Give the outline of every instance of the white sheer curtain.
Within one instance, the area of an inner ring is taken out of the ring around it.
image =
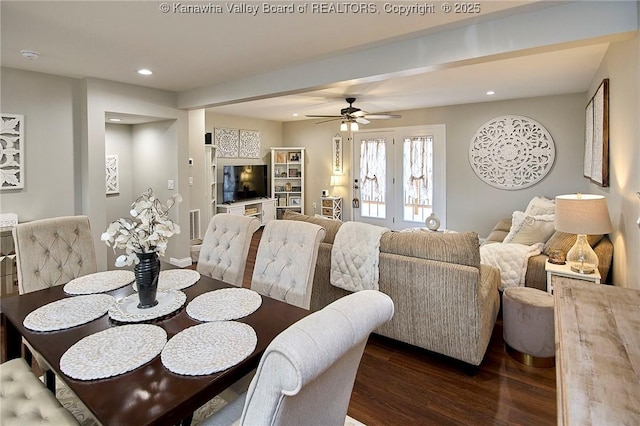
[[[363,202],[370,202],[385,203],[386,163],[386,140],[375,138],[361,141],[360,156],[360,160],[361,174],[360,178],[361,184],[361,197]]]
[[[431,211],[433,200],[433,138],[430,136],[413,136],[404,138],[403,155],[404,185],[404,197],[405,209],[404,219],[409,220],[422,221]]]

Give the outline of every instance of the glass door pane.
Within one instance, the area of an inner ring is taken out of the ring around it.
[[[432,136],[410,136],[404,138],[402,147],[403,151],[403,209],[402,216],[404,221],[423,223],[427,217],[431,214],[433,206],[433,140]]]
[[[359,188],[356,194],[359,201],[359,207],[354,209],[356,220],[377,225],[393,228],[393,198],[392,194],[393,162],[393,132],[379,132],[377,133],[358,133],[354,135],[355,145],[355,158],[357,162],[355,170],[359,170],[358,181]]]

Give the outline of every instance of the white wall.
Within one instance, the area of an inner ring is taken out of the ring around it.
[[[80,80],[2,67],[0,79],[2,90],[2,112],[25,114],[25,188],[21,190],[3,191],[0,195],[0,211],[17,213],[21,221],[66,215],[85,214],[89,216],[93,231],[99,270],[107,269],[107,247],[99,238],[109,222],[109,206],[105,192],[105,154],[108,148],[105,113],[110,112],[139,115],[169,120],[173,124],[155,125],[163,127],[157,132],[164,156],[158,170],[165,187],[169,175],[176,181],[175,192],[185,191],[184,200],[175,213],[179,224],[184,230],[189,227],[188,158],[188,131],[187,112],[175,109],[176,93],[93,79]],[[190,257],[188,232],[172,237],[166,256],[181,259]],[[133,201],[129,196],[126,209],[119,216],[128,214],[128,205]],[[121,176],[121,187],[126,187],[127,181]],[[144,156],[137,164],[147,160]]]
[[[24,114],[25,123],[24,141],[25,153],[25,185],[23,189],[0,191],[0,211],[17,213],[20,222],[55,216],[73,215],[80,213],[74,186],[74,174],[77,170],[74,144],[79,137],[74,126],[74,99],[80,86],[77,80],[39,73],[2,68],[0,74],[2,93],[0,110],[4,113]]]
[[[365,126],[367,130],[384,128],[433,124],[445,124],[447,137],[447,214],[446,223],[449,228],[457,230],[473,230],[486,237],[499,219],[510,216],[514,210],[524,210],[532,197],[542,195],[550,198],[560,194],[585,190],[587,183],[582,177],[584,125],[584,94],[576,94],[501,101],[404,111],[400,111],[402,119],[373,121]],[[526,189],[511,191],[494,188],[480,180],[473,171],[468,160],[468,151],[470,142],[477,129],[488,120],[501,115],[520,115],[532,118],[545,126],[555,140],[556,156],[553,168],[542,181]],[[314,119],[301,122],[284,123],[283,139],[286,146],[303,146],[307,148],[306,189],[308,196],[305,208],[307,214],[313,214],[311,206],[314,199],[319,202],[321,189],[328,189],[331,175],[332,138],[338,131],[339,122],[316,124]],[[345,207],[344,218],[350,218],[351,192],[351,180],[345,179],[345,187],[335,188],[336,195],[344,197]],[[349,173],[349,167],[351,143],[347,141],[347,132],[341,134],[345,143],[345,173]]]
[[[171,125],[161,124],[155,133],[159,138],[168,158],[172,157],[172,166],[167,170],[167,163],[163,161],[156,165],[159,175],[165,176],[162,188],[166,188],[166,176],[172,176],[176,179],[173,193],[180,193],[184,199],[183,203],[179,204],[175,212],[177,221],[182,229],[188,229],[189,223],[188,156],[188,117],[187,112],[175,109],[176,93],[90,78],[83,80],[84,88],[82,111],[81,153],[82,199],[83,210],[91,219],[95,239],[98,243],[96,249],[99,270],[107,269],[107,246],[99,242],[99,237],[108,224],[106,202],[104,191],[105,118],[107,112],[138,115],[159,118],[170,121]],[[189,238],[188,231],[171,237],[164,261],[169,261],[170,258],[185,259],[190,257]],[[144,152],[139,155],[134,153],[135,163],[132,168],[141,167],[148,170],[154,166],[151,161],[151,153]],[[136,125],[142,127],[132,133],[146,134],[146,125]],[[167,197],[161,191],[160,195],[163,200]],[[128,215],[128,209],[120,214]],[[154,123],[147,125],[154,129]],[[140,136],[143,140],[147,140],[145,136]]]
[[[204,163],[205,150],[204,139],[204,133],[210,132],[213,134],[216,127],[259,131],[261,138],[261,151],[258,158],[218,158],[218,200],[222,201],[222,171],[224,165],[261,164],[270,164],[270,147],[282,146],[282,123],[273,121],[219,114],[206,111],[204,121],[204,130],[199,136],[197,133],[190,136],[190,147],[189,156],[194,159],[194,165],[190,168],[190,172],[194,179],[194,183],[191,190],[192,198],[190,208],[195,209],[200,208],[201,212],[205,212],[204,194],[206,193]],[[199,127],[200,120],[199,113],[192,111],[190,121]],[[201,227],[203,234],[208,224],[202,223]],[[203,219],[207,216],[202,214]]]
[[[106,195],[107,219],[108,223],[117,220],[129,211],[131,202],[135,199],[135,194],[133,191],[133,169],[132,146],[132,126],[119,124],[106,124],[105,129],[105,155],[118,155],[119,169],[119,193]],[[120,253],[114,253],[110,247],[107,251],[107,269],[114,269],[115,259]]]
[[[635,221],[640,217],[640,200],[636,194],[640,189],[640,76],[640,37],[637,33],[635,39],[611,44],[592,82],[584,103],[592,97],[603,78],[609,78],[610,97],[609,142],[610,187],[603,188],[593,184],[588,184],[588,192],[606,196],[614,230],[611,236],[614,246],[613,265],[612,272],[615,285],[640,289],[640,267],[638,263],[640,256],[640,231]]]

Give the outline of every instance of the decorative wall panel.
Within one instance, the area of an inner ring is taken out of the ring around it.
[[[476,132],[472,139],[469,150],[469,161],[472,168],[478,177],[486,183],[497,188],[511,190],[527,188],[542,180],[552,167],[555,159],[555,145],[553,139],[545,127],[536,121],[526,117],[511,115],[507,115],[494,118],[483,124]]]
[[[215,128],[214,131],[215,143],[217,147],[217,155],[221,158],[234,158],[238,157],[239,145],[239,133],[238,129],[220,128]]]
[[[24,155],[25,151],[24,146],[24,115],[0,113],[0,190],[20,189],[24,188]]]
[[[106,188],[106,194],[119,194],[119,174],[118,155],[107,155],[105,159],[105,166]]]
[[[259,131],[245,130],[240,130],[239,152],[238,156],[242,158],[260,158],[260,149],[261,139]]]

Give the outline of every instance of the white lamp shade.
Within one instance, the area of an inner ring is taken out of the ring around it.
[[[612,227],[605,197],[600,195],[580,194],[569,194],[555,197],[555,229],[562,232],[574,234],[579,234],[598,235],[607,234],[612,231]]]

